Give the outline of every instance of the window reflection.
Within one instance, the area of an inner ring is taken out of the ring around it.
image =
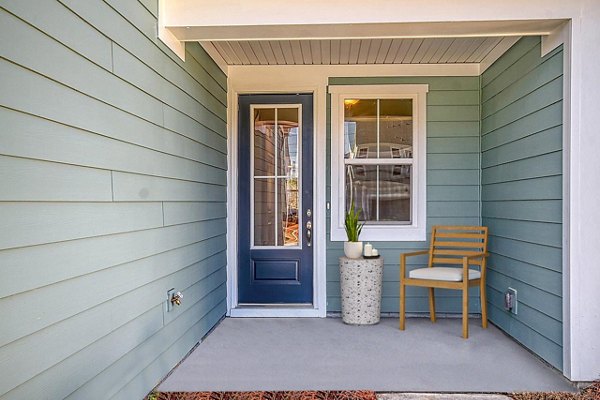
[[[254,112],[254,147],[253,151],[254,163],[254,246],[299,246],[299,225],[298,220],[300,203],[299,180],[299,159],[300,155],[299,120],[299,108],[256,108]]]
[[[361,210],[361,219],[367,223],[383,224],[388,223],[411,223],[411,168],[413,153],[413,99],[345,99],[344,104],[344,155],[346,166],[345,182],[346,188],[346,210],[354,203],[356,208]],[[403,160],[402,164],[395,160]],[[361,164],[367,161],[371,163]]]
[[[362,99],[351,102],[345,102],[344,141],[344,153],[346,159],[363,158],[412,158],[413,117],[412,112],[412,99],[389,99],[367,100]]]

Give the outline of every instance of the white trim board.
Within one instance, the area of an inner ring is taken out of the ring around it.
[[[226,75],[228,75],[228,64],[215,47],[211,42],[199,42],[199,43],[210,57],[211,57],[216,64],[222,71]],[[183,44],[184,42],[180,42]]]
[[[313,306],[308,308],[303,307],[263,306],[252,307],[247,305],[238,308],[237,285],[237,207],[238,201],[237,186],[238,138],[237,134],[238,122],[238,98],[239,94],[292,93],[313,93],[313,130],[314,134],[313,149],[313,168],[315,172],[325,170],[325,153],[319,149],[325,149],[325,136],[318,132],[325,132],[325,116],[318,110],[325,109],[325,85],[313,80],[294,79],[295,83],[290,84],[289,79],[275,80],[270,74],[258,73],[251,79],[233,74],[228,75],[228,221],[227,238],[228,242],[227,285],[227,315],[234,317],[326,317],[326,271],[325,248],[326,244],[325,227],[326,216],[325,203],[325,175],[315,173],[313,181],[313,224],[314,228],[313,279]]]

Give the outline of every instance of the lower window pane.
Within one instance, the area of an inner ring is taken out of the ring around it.
[[[346,175],[345,179],[346,185],[346,197],[345,201],[346,207],[346,211],[350,209],[352,202],[357,210],[360,211],[361,215],[360,219],[364,221],[377,221],[377,166],[371,165],[348,165],[346,168]]]
[[[278,178],[278,207],[281,218],[278,224],[278,237],[277,244],[280,246],[299,246],[299,227],[298,223],[299,213],[299,203],[298,178]]]
[[[407,224],[411,222],[411,165],[347,165],[345,180],[345,197],[346,211],[350,209],[352,202],[361,215],[360,219],[368,223],[396,223]]]
[[[254,181],[254,246],[276,246],[275,235],[275,190],[276,178],[256,178]]]
[[[411,223],[411,165],[383,165],[379,167],[379,221],[382,222]]]

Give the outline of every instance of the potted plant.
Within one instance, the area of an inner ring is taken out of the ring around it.
[[[353,259],[357,259],[361,257],[363,249],[363,243],[359,239],[360,234],[364,224],[359,223],[359,218],[361,210],[356,211],[354,203],[352,201],[350,208],[345,215],[345,229],[348,239],[344,244],[344,253],[347,258]]]
[[[341,257],[339,261],[341,305],[343,323],[354,325],[367,325],[379,323],[380,318],[382,285],[383,269],[383,258],[362,258],[363,243],[358,240],[363,226],[359,221],[360,210],[356,211],[353,202],[345,215],[345,228],[348,240],[344,244],[344,252],[346,257]]]

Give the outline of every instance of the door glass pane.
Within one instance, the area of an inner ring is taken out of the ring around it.
[[[380,145],[379,158],[412,158],[413,132],[412,107],[412,99],[380,99],[379,135]]]
[[[277,108],[278,131],[278,139],[277,143],[278,147],[277,174],[280,176],[297,177],[298,160],[299,118],[299,108]]]
[[[254,178],[254,185],[254,246],[272,246],[276,245],[275,236],[275,213],[275,192],[276,178]]]
[[[254,176],[275,176],[275,109],[271,108],[261,109],[254,109]]]
[[[299,201],[298,178],[289,178],[278,178],[278,205],[280,220],[278,227],[278,245],[289,246],[299,246]]]
[[[411,210],[410,209],[411,203],[410,199],[411,165],[381,165],[379,168],[379,184],[378,209],[380,222],[393,221],[396,223],[410,223]]]
[[[300,210],[300,193],[299,188],[300,176],[301,143],[300,108],[287,106],[280,108],[258,108],[254,110],[254,149],[252,150],[254,163],[253,179],[254,183],[254,246],[300,246],[301,231],[298,221]]]
[[[377,100],[373,99],[359,99],[361,100],[346,99],[344,102],[344,151],[346,159],[359,158],[377,158]]]
[[[350,209],[352,202],[354,202],[355,209],[360,212],[360,219],[364,221],[377,221],[377,166],[371,165],[347,165],[346,170],[346,211]]]

